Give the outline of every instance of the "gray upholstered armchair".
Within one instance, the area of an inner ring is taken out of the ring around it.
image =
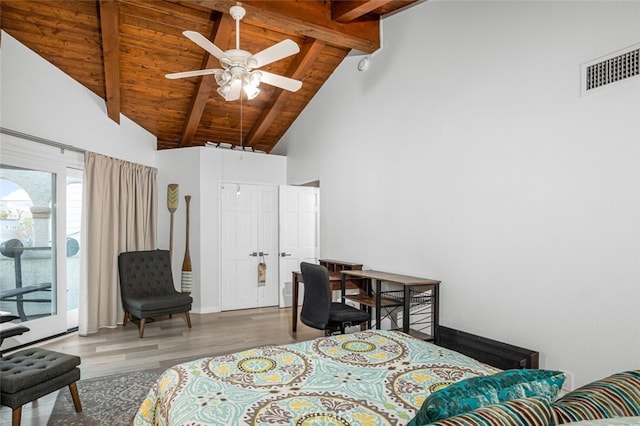
[[[167,250],[152,250],[150,251],[141,251],[125,252],[120,254],[118,260],[122,306],[125,313],[123,327],[127,324],[128,320],[134,317],[139,319],[139,337],[143,337],[146,320],[161,316],[184,312],[188,326],[191,329],[191,324],[189,312],[192,306],[192,298],[177,291],[174,287],[169,254]]]

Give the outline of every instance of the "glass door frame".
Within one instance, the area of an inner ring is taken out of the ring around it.
[[[82,153],[62,149],[26,140],[9,135],[1,134],[2,142],[0,146],[0,163],[3,165],[52,173],[55,177],[55,197],[51,206],[56,222],[51,224],[56,233],[52,250],[55,249],[56,293],[51,295],[53,300],[57,300],[56,314],[27,321],[23,324],[31,330],[21,335],[6,339],[1,349],[4,350],[61,334],[76,326],[68,323],[66,304],[66,199],[67,168],[84,169],[84,157]],[[81,285],[84,280],[81,277]]]

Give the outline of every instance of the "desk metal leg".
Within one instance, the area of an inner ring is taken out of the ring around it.
[[[409,333],[410,323],[410,299],[411,295],[409,286],[404,286],[404,291],[403,298],[404,296],[403,305],[403,333]]]
[[[381,281],[376,279],[374,279],[376,290],[375,298],[376,302],[376,329],[381,329]]]
[[[438,341],[437,338],[439,323],[439,284],[435,284],[432,290],[433,298],[433,303],[432,307],[433,311],[433,317],[432,324],[433,328],[431,333],[434,339],[434,341]]]

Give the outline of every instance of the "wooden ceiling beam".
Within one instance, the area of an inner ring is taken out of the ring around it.
[[[368,0],[364,1],[350,0],[343,0],[339,1],[331,1],[331,10],[332,20],[341,23],[347,23],[355,20],[378,8],[379,8],[391,2],[388,0]]]
[[[254,146],[262,137],[278,115],[288,99],[293,93],[286,90],[278,89],[272,98],[269,104],[265,107],[245,138],[244,143],[245,146]],[[324,43],[315,39],[308,39],[289,67],[286,74],[292,78],[299,79],[310,69],[324,47]]]
[[[201,120],[207,102],[216,83],[215,76],[211,74],[202,76],[195,91],[182,134],[179,147],[190,146]],[[223,14],[219,12],[215,12],[213,17],[214,23],[209,39],[217,46],[224,46],[228,45],[235,23],[233,19],[227,14]],[[206,52],[201,69],[219,68],[220,64],[218,59]]]
[[[277,30],[278,28],[299,34],[304,37],[316,39],[328,44],[347,49],[356,49],[365,53],[372,53],[380,48],[380,27],[378,18],[367,20],[359,20],[347,23],[343,23],[332,20],[331,2],[321,1],[298,1],[292,0],[272,1],[246,0],[241,3],[246,11],[245,20],[255,22],[262,26]],[[180,4],[193,6],[199,8],[207,8],[228,14],[231,7],[238,3],[232,0],[180,0]]]
[[[110,119],[119,124],[120,120],[121,103],[120,96],[120,67],[119,20],[118,0],[99,0],[100,26],[103,57],[103,63],[105,87],[107,114]]]

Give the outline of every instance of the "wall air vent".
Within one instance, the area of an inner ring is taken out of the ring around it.
[[[590,94],[602,88],[611,86],[617,83],[634,79],[640,76],[640,44],[638,44],[626,49],[619,51],[583,65],[582,70],[581,91],[582,95]]]

